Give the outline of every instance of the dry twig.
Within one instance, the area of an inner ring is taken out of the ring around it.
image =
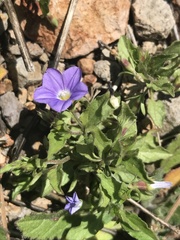
[[[71,0],[69,7],[69,8],[65,21],[64,26],[62,32],[61,38],[60,39],[57,51],[54,62],[53,67],[56,68],[57,68],[61,55],[63,49],[67,36],[69,29],[72,19],[74,13],[78,0]]]
[[[152,213],[145,208],[141,205],[132,199],[128,199],[129,202],[140,209],[142,210],[140,211],[142,211],[152,217],[152,218],[160,223],[166,227],[173,231],[179,235],[180,235],[180,230],[164,221],[161,219],[157,217]]]
[[[138,46],[138,44],[135,37],[134,32],[131,26],[128,24],[127,29],[127,33],[129,37],[132,41],[132,43],[136,46]]]
[[[20,49],[24,62],[27,69],[27,71],[31,72],[34,71],[34,66],[31,60],[30,55],[25,42],[24,39],[21,28],[19,24],[18,20],[13,4],[11,0],[5,0],[4,3],[9,17],[18,43]]]
[[[173,215],[176,210],[180,205],[180,195],[173,205],[165,219],[166,222],[168,222]]]
[[[6,236],[7,240],[11,239],[10,238],[8,232],[7,221],[6,216],[5,203],[3,193],[3,189],[1,183],[0,186],[0,204],[1,216],[1,220],[2,226],[7,232]]]

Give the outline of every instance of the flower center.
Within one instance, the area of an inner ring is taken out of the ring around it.
[[[61,100],[65,101],[69,99],[71,95],[71,94],[69,90],[61,90],[58,95],[58,98]]]

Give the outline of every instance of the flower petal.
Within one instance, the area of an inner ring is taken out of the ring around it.
[[[74,192],[73,197],[73,201],[75,202],[79,202],[80,201],[76,192]]]
[[[70,203],[74,203],[74,199],[72,197],[66,196],[66,200]]]
[[[69,211],[71,215],[73,214],[81,208],[79,206],[75,206],[71,208],[70,207]]]
[[[70,105],[71,107],[72,101],[72,100],[63,101],[58,99],[49,99],[47,103],[52,109],[58,112],[60,112],[65,111]]]
[[[63,77],[64,83],[65,88],[69,89],[72,93],[73,90],[80,81],[82,76],[82,73],[80,68],[75,66],[74,66],[72,67],[71,67],[66,70],[62,73]]]
[[[64,208],[65,210],[69,210],[71,208],[71,204],[69,203],[67,203]]]
[[[57,70],[52,68],[48,68],[44,74],[43,77],[43,87],[47,88],[47,89],[51,90],[56,93],[60,91],[58,90],[64,90],[64,88],[63,75]]]
[[[42,87],[37,88],[34,93],[34,100],[37,102],[42,103],[46,103],[47,105],[48,99],[55,99],[55,95],[51,90],[47,89],[42,86]]]
[[[154,181],[154,183],[149,185],[151,186],[150,187],[154,189],[161,188],[170,188],[172,185],[172,183],[167,181]]]
[[[72,94],[70,98],[73,100],[77,100],[81,98],[87,94],[88,92],[88,88],[85,83],[81,82],[73,89],[73,90]]]

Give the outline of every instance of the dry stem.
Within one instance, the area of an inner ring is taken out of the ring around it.
[[[164,221],[161,219],[157,217],[152,213],[145,208],[141,205],[132,199],[128,199],[129,202],[137,207],[150,216],[155,220],[159,222],[163,225],[170,229],[171,230],[175,232],[179,235],[180,235],[180,230]]]
[[[58,67],[58,65],[62,52],[67,36],[69,29],[73,16],[78,0],[71,0],[69,7],[69,8],[65,21],[64,26],[63,28],[61,37],[59,43],[57,51],[55,58],[53,67],[56,68]]]
[[[31,72],[34,71],[34,66],[31,60],[30,55],[25,42],[24,39],[21,28],[19,24],[18,20],[13,4],[11,0],[5,0],[4,3],[9,17],[18,43],[20,49],[24,62],[27,69],[27,71]]]

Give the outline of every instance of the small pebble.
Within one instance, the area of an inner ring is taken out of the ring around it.
[[[83,77],[83,82],[88,84],[93,85],[97,82],[97,77],[95,75],[91,74],[88,74]]]
[[[27,89],[25,88],[20,88],[19,90],[18,97],[19,101],[24,105],[26,103],[27,99]]]
[[[26,102],[25,105],[27,109],[31,111],[35,109],[36,107],[36,105],[32,102]]]
[[[94,70],[94,65],[95,61],[92,59],[88,58],[81,58],[78,62],[77,64],[81,69],[84,74],[92,74]]]
[[[27,89],[27,100],[29,101],[33,101],[34,97],[34,95],[35,87],[33,86],[29,86]]]

